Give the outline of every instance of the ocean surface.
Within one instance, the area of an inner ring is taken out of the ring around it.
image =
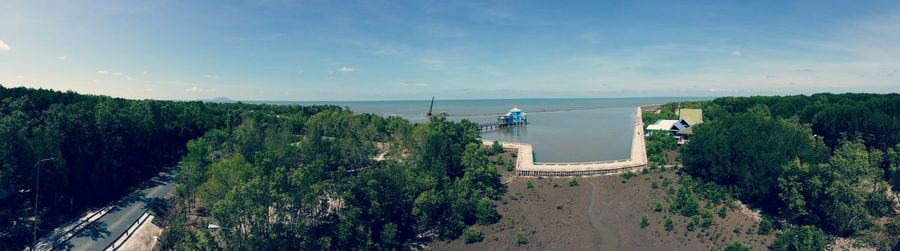
[[[529,125],[525,126],[503,128],[481,133],[484,139],[530,143],[534,146],[535,160],[543,162],[575,162],[626,159],[630,156],[631,138],[636,108],[641,105],[650,104],[660,104],[677,101],[707,100],[711,98],[697,97],[659,98],[606,98],[584,99],[504,99],[482,100],[434,100],[433,113],[446,112],[449,119],[458,120],[467,119],[478,123],[495,122],[497,115],[504,114],[515,105],[528,114]],[[259,101],[246,103],[292,104],[310,105],[315,104],[327,104],[348,107],[356,113],[370,113],[386,116],[400,116],[415,122],[422,122],[426,120],[425,114],[429,107],[430,100],[411,100],[407,101],[313,101],[305,102]]]

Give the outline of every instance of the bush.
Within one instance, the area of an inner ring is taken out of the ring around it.
[[[809,250],[825,250],[827,242],[824,232],[820,229],[814,226],[803,226],[801,227],[792,227],[784,230],[782,233],[778,234],[770,247],[773,250],[781,251],[794,250],[802,251]]]
[[[651,182],[651,188],[654,189],[658,189],[659,187],[657,182],[656,181],[652,181],[654,182]]]
[[[718,211],[718,216],[721,218],[726,218],[727,216],[727,207],[721,207]]]
[[[644,229],[645,228],[648,226],[649,226],[649,224],[647,216],[642,216],[640,220],[640,228]]]
[[[732,241],[725,249],[725,251],[750,251],[751,249],[743,244],[737,241]]]
[[[505,150],[502,146],[502,144],[498,141],[494,141],[491,147],[491,151],[492,155],[500,154],[504,152]]]
[[[670,231],[674,230],[674,223],[670,218],[666,218],[665,220],[664,227],[667,232]]]
[[[500,214],[496,211],[492,201],[487,198],[481,198],[477,203],[475,213],[476,219],[479,224],[486,224],[484,225],[491,224],[497,222],[501,218]]]
[[[506,170],[509,171],[513,171],[515,168],[514,164],[509,162],[507,162],[506,165]]]
[[[518,245],[523,245],[528,244],[528,240],[527,239],[523,233],[519,232],[520,233],[516,233],[515,238],[517,246]]]
[[[696,228],[700,223],[700,219],[698,216],[694,216],[690,218],[690,220],[685,228],[689,231],[694,231]]]
[[[579,184],[576,178],[574,177],[572,177],[569,182],[570,183],[568,183],[570,187],[578,186]]]
[[[482,241],[484,237],[483,233],[477,228],[473,226],[474,227],[469,227],[465,229],[463,234],[463,238],[466,244],[478,242]]]
[[[534,187],[533,183],[529,180],[528,182],[527,180],[526,187],[527,188],[534,188]]]
[[[757,233],[761,235],[767,235],[771,233],[773,227],[773,223],[772,222],[768,217],[764,217],[760,223],[758,227],[758,229]]]
[[[654,211],[657,212],[661,212],[662,210],[662,205],[660,203],[656,203],[654,207]]]
[[[693,193],[689,186],[682,185],[679,189],[675,200],[672,205],[672,211],[688,217],[696,215],[699,213],[699,199],[697,195]]]
[[[629,180],[629,179],[634,177],[637,175],[634,172],[629,170],[630,171],[626,171],[621,174],[620,175],[621,178],[625,180]]]
[[[700,225],[704,229],[708,228],[713,225],[714,221],[713,217],[714,217],[712,212],[708,210],[704,210],[704,211],[701,216],[702,218]]]

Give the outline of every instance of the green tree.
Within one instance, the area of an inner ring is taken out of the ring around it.
[[[690,186],[682,185],[678,190],[675,200],[672,205],[672,211],[688,217],[693,216],[699,214],[699,198],[693,191]]]
[[[763,105],[753,106],[750,112],[731,115],[701,125],[694,129],[695,134],[690,144],[686,144],[681,150],[681,156],[687,172],[693,175],[723,185],[749,189],[741,189],[740,197],[750,202],[765,206],[772,205],[779,205],[776,188],[782,171],[781,165],[796,158],[812,162],[822,160],[827,151],[825,146],[813,136],[810,129],[794,120],[772,118],[767,107]]]
[[[826,237],[823,231],[813,226],[804,226],[800,227],[792,227],[785,229],[779,234],[778,234],[770,247],[773,250],[785,251],[790,250],[804,251],[821,250],[825,250],[827,243]]]
[[[729,244],[725,249],[725,251],[750,251],[751,249],[747,246],[737,241],[733,241],[729,243]]]
[[[773,224],[769,217],[763,217],[763,218],[759,224],[757,233],[761,235],[766,235],[770,234],[773,228]]]
[[[492,145],[491,147],[491,151],[492,155],[495,155],[500,154],[504,152],[504,149],[501,143],[500,142],[495,140]]]

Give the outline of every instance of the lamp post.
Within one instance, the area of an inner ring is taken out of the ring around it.
[[[34,207],[33,234],[33,241],[32,250],[36,250],[37,241],[36,236],[37,236],[38,218],[38,199],[39,191],[40,169],[40,164],[46,161],[51,161],[56,159],[51,157],[51,158],[42,159],[36,162],[33,168],[35,169],[37,174],[36,178],[35,193]]]

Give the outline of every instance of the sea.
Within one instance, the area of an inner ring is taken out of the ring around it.
[[[527,113],[529,123],[524,126],[508,127],[482,132],[482,139],[528,143],[534,146],[535,161],[544,162],[579,162],[626,159],[630,156],[631,136],[634,132],[635,109],[642,105],[686,101],[710,100],[710,97],[643,97],[641,98],[583,98],[577,99],[545,98],[516,99],[434,100],[433,113],[446,113],[449,120],[459,120],[465,119],[479,123],[495,122],[497,116],[505,113],[513,107],[517,107]],[[355,113],[371,113],[383,116],[399,116],[414,122],[425,122],[431,100],[371,101],[304,101],[300,102],[280,101],[259,101],[246,103],[292,104],[308,105],[325,104],[347,107]]]

